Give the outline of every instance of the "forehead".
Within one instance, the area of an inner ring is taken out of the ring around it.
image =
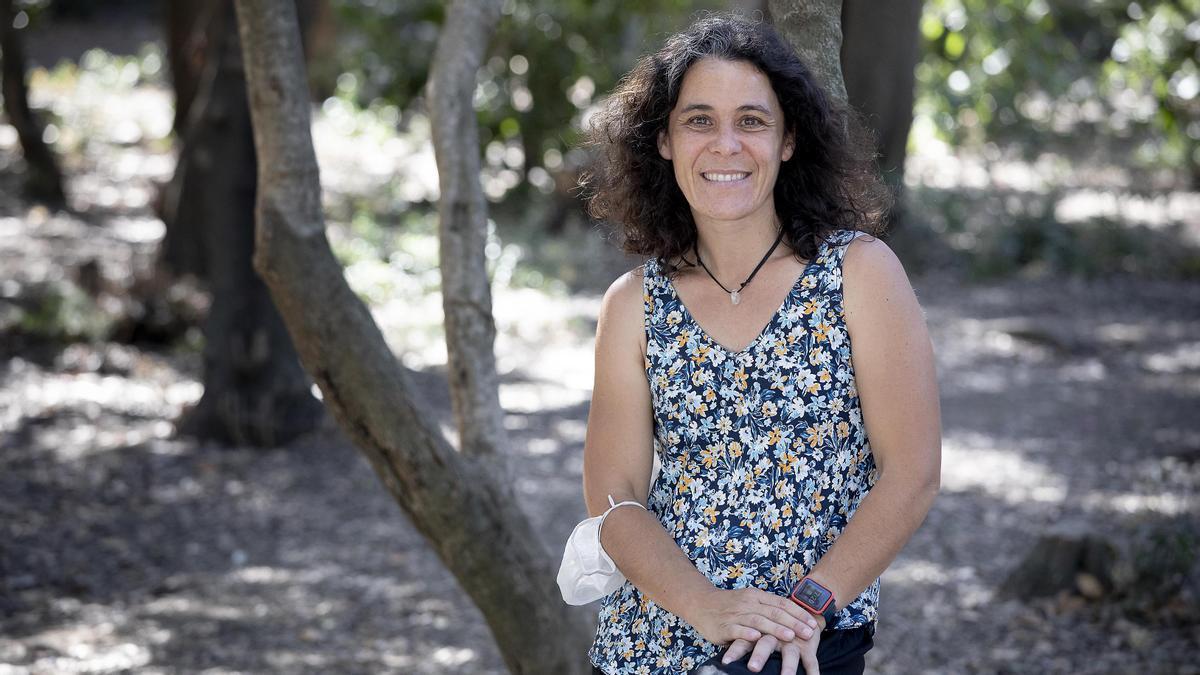
[[[702,104],[718,109],[725,108],[731,109],[750,104],[756,104],[778,112],[780,106],[768,76],[755,66],[745,61],[732,61],[709,57],[695,62],[685,73],[681,83],[676,109],[691,105]]]

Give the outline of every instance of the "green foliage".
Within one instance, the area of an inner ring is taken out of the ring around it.
[[[927,54],[917,68],[918,92],[916,107],[918,127],[932,128],[942,141],[958,147],[991,142],[1025,150],[1029,157],[1045,150],[1074,154],[1108,147],[1127,164],[1144,169],[1174,169],[1197,185],[1200,179],[1200,0],[1149,0],[1141,3],[1122,0],[1000,0],[928,0],[920,26]]]
[[[102,310],[92,298],[75,284],[67,281],[59,281],[46,284],[30,294],[31,302],[22,309],[16,322],[17,329],[27,335],[66,343],[80,340],[95,341],[106,339],[112,330],[114,319]]]
[[[696,9],[719,8],[724,3],[675,0],[653,3],[625,3],[614,0],[507,0],[485,66],[480,72],[474,101],[479,117],[481,138],[491,180],[484,179],[489,198],[497,199],[513,188],[526,185],[526,179],[545,192],[553,188],[550,174],[571,161],[583,115],[594,99],[612,88],[623,73],[665,33],[682,25]],[[341,65],[336,92],[363,107],[393,105],[403,111],[412,111],[425,83],[444,16],[443,3],[430,0],[341,0],[335,3],[340,32],[338,60]]]

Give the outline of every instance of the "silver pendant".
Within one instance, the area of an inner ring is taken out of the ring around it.
[[[738,305],[740,302],[740,296],[739,291],[731,291],[730,294],[730,300],[733,305]]]

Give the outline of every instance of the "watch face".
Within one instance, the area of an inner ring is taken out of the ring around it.
[[[794,597],[806,605],[816,610],[822,609],[830,595],[829,591],[821,587],[810,580],[805,580],[795,592]]]

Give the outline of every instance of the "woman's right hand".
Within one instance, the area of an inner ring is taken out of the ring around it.
[[[726,646],[738,639],[753,642],[768,634],[773,636],[783,643],[790,642],[797,636],[807,641],[818,629],[817,623],[811,614],[786,598],[755,588],[749,588],[728,590],[715,587],[697,600],[685,618],[702,637],[717,645]]]

